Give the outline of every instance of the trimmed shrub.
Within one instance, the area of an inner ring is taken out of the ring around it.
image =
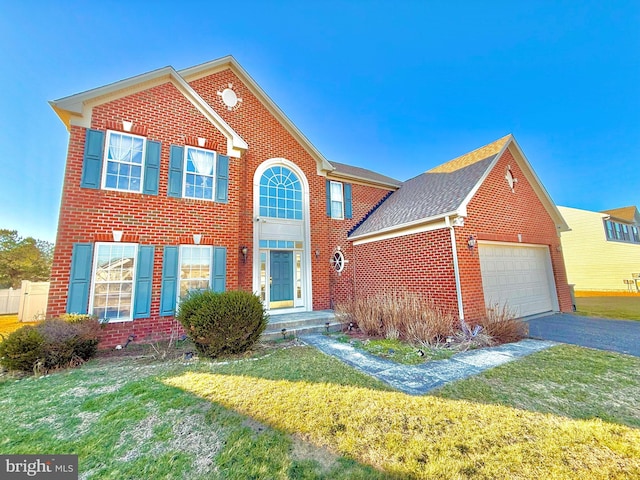
[[[25,326],[10,334],[0,345],[0,362],[6,369],[27,372],[34,371],[37,364],[44,371],[57,368],[63,368],[79,364],[95,355],[100,336],[100,324],[94,318],[85,318],[71,323],[60,319],[52,319],[46,320],[34,326]]]
[[[179,320],[201,355],[214,358],[224,355],[242,353],[249,349],[259,338],[267,325],[268,317],[260,300],[256,295],[245,291],[230,291],[219,293],[208,290],[191,292],[186,298],[181,301],[176,318]]]
[[[59,319],[46,320],[36,326],[45,339],[44,349],[45,355],[45,368],[48,369],[68,366],[79,359],[84,361],[94,356],[96,352],[99,340],[100,326],[97,320],[90,318],[76,320],[72,323]]]
[[[14,371],[32,372],[37,361],[44,357],[44,338],[40,332],[33,326],[24,326],[8,335],[0,345],[0,364],[7,369]]]

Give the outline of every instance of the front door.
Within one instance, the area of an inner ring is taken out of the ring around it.
[[[270,309],[294,307],[293,270],[293,252],[289,251],[270,251]]]

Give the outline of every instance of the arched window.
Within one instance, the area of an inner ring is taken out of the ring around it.
[[[285,219],[302,220],[302,187],[298,178],[289,168],[282,166],[274,166],[267,169],[262,176],[260,180],[260,216],[267,217]]]

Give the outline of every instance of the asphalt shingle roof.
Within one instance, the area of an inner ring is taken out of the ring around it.
[[[335,174],[341,174],[366,180],[370,180],[379,183],[388,184],[394,186],[400,186],[403,182],[392,178],[372,171],[364,168],[343,164],[338,162],[330,161],[331,165],[335,167]]]
[[[422,174],[407,181],[364,220],[355,230],[351,232],[351,236],[365,235],[389,228],[455,211],[482,177],[498,153],[496,153],[479,160],[475,157],[472,161],[454,170],[448,169],[448,173],[437,173],[437,168]]]
[[[633,224],[638,216],[638,209],[634,206],[629,206],[627,207],[617,208],[615,209],[605,210],[601,212],[609,215],[614,218],[622,220]]]

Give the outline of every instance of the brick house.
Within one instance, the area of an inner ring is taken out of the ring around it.
[[[272,314],[329,309],[339,300],[385,287],[408,289],[430,296],[468,317],[480,314],[486,302],[503,298],[487,293],[484,251],[537,253],[544,272],[548,299],[537,311],[569,310],[570,304],[558,234],[566,225],[511,135],[404,183],[366,169],[328,161],[231,56],[179,71],[168,67],[51,102],[53,108],[70,132],[69,144],[47,313],[51,317],[67,312],[90,313],[109,320],[103,341],[105,346],[123,342],[131,333],[142,339],[151,334],[168,333],[174,325],[173,316],[181,295],[191,288],[242,289],[256,292]],[[468,246],[470,237],[477,241],[473,249]]]

